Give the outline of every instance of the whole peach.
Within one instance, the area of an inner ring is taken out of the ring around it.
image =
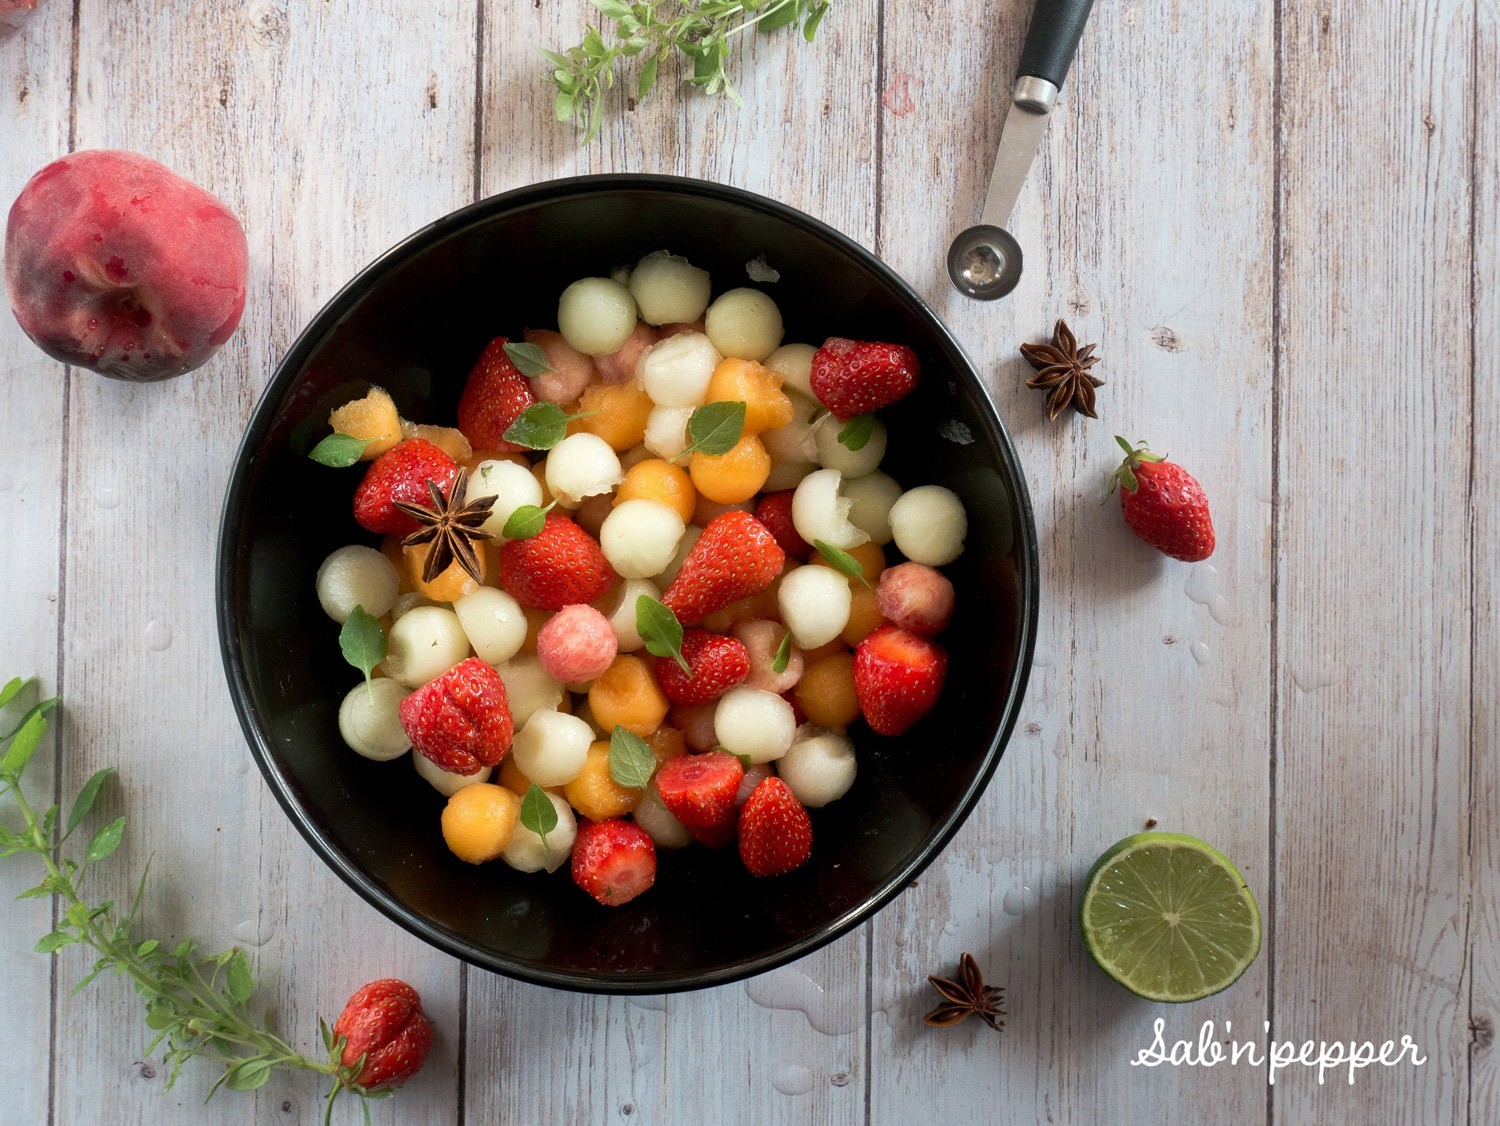
[[[248,260],[246,236],[235,216],[217,198],[153,160],[123,151],[95,150],[70,154],[33,175],[10,210],[5,239],[6,288],[13,311],[25,334],[53,358],[123,380],[154,381],[182,374],[204,364],[237,328],[245,304]]]

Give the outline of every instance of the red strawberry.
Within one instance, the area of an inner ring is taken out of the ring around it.
[[[646,832],[633,823],[617,819],[598,822],[585,822],[579,827],[571,856],[571,873],[576,884],[603,905],[618,906],[630,901],[653,885],[657,867],[654,843]]]
[[[748,871],[754,876],[772,876],[787,873],[806,863],[811,854],[812,830],[810,818],[784,781],[775,777],[768,777],[757,786],[744,805],[739,821],[739,854]]]
[[[419,996],[411,986],[397,979],[382,979],[364,985],[352,995],[333,1027],[334,1035],[346,1039],[340,1062],[344,1067],[352,1067],[363,1057],[365,1062],[353,1082],[367,1089],[392,1088],[402,1085],[420,1070],[428,1054],[432,1039],[431,1025],[423,1013]]]
[[[655,782],[662,804],[687,828],[694,838],[711,847],[722,847],[732,838],[735,824],[735,801],[744,769],[739,759],[723,751],[711,751],[706,753],[676,756],[668,760],[657,771]]]
[[[861,342],[835,337],[825,341],[812,360],[810,376],[811,390],[818,400],[842,421],[857,415],[875,411],[902,399],[916,387],[920,373],[920,363],[915,353],[907,346],[877,342]]]
[[[399,706],[399,716],[403,729],[415,749],[445,771],[468,774],[501,761],[511,745],[514,729],[504,683],[494,668],[478,658],[465,659],[404,699]]]
[[[606,593],[616,578],[597,541],[570,519],[557,513],[549,513],[541,532],[531,538],[504,542],[500,552],[500,586],[524,605],[543,610],[559,610],[565,606],[592,602]]]
[[[1198,481],[1182,467],[1148,451],[1144,441],[1138,449],[1117,435],[1116,440],[1126,452],[1126,457],[1111,478],[1111,491],[1121,485],[1121,503],[1126,522],[1137,536],[1166,555],[1187,562],[1201,561],[1213,554],[1216,543],[1207,497]]]
[[[750,665],[747,647],[739,640],[699,629],[689,629],[684,632],[681,648],[682,655],[691,670],[685,673],[674,658],[658,657],[655,663],[656,676],[662,692],[673,703],[679,705],[704,704],[715,700],[731,688],[743,683],[748,678]]]
[[[458,428],[475,448],[504,452],[518,452],[525,448],[504,440],[504,433],[520,414],[537,401],[532,388],[503,350],[509,339],[502,336],[494,339],[485,348],[468,377],[457,407]]]
[[[948,660],[945,650],[935,642],[894,625],[884,625],[872,632],[857,646],[854,661],[855,690],[862,713],[873,730],[884,735],[898,736],[931,711],[942,689]]]
[[[458,470],[456,462],[439,448],[423,439],[413,438],[402,442],[378,457],[371,463],[355,493],[353,503],[355,520],[363,527],[372,532],[403,537],[417,531],[420,526],[416,520],[394,507],[397,501],[428,506],[432,502],[425,482],[431,479],[446,495]]]
[[[804,562],[811,556],[813,549],[796,531],[792,518],[792,502],[796,490],[788,489],[765,495],[756,506],[754,515],[769,531],[786,554]]]
[[[769,530],[749,513],[737,510],[723,513],[709,522],[687,556],[678,574],[663,596],[662,601],[686,625],[696,624],[712,613],[741,599],[751,597],[769,586],[780,573],[785,561],[785,553]]]

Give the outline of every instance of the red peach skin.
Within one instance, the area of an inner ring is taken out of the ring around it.
[[[154,381],[189,372],[206,362],[238,327],[246,297],[248,254],[245,234],[236,218],[218,199],[153,160],[123,151],[95,150],[72,154],[45,167],[30,180],[10,210],[5,243],[6,287],[14,314],[26,334],[51,357],[116,379]]]

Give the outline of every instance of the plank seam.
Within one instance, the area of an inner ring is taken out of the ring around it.
[[[1469,801],[1469,815],[1466,835],[1465,954],[1465,973],[1467,977],[1467,1026],[1465,1126],[1473,1126],[1475,1095],[1475,1055],[1474,960],[1475,944],[1472,929],[1474,906],[1475,863],[1473,829],[1481,805],[1476,797],[1477,664],[1478,660],[1479,600],[1475,492],[1477,446],[1479,275],[1478,239],[1480,170],[1479,165],[1480,33],[1479,0],[1472,0],[1471,13],[1469,199],[1469,248],[1470,266],[1469,293],[1470,324],[1469,339],[1469,441],[1466,492],[1466,517],[1469,551],[1469,602],[1470,618],[1468,679],[1469,683],[1467,789]]]

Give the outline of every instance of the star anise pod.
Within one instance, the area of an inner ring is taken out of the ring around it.
[[[395,507],[419,522],[423,527],[401,540],[404,546],[432,543],[423,568],[422,582],[431,582],[456,559],[465,572],[477,582],[484,583],[484,571],[472,543],[495,538],[480,527],[488,517],[497,497],[491,496],[481,497],[467,504],[462,503],[469,476],[469,469],[460,467],[446,496],[432,479],[425,481],[433,504],[428,506],[397,501]]]
[[[965,952],[961,957],[958,982],[930,974],[927,981],[937,990],[944,1000],[924,1017],[924,1023],[933,1026],[944,1027],[958,1024],[972,1015],[977,1015],[991,1028],[999,1031],[1005,1022],[997,1018],[1004,1016],[1002,988],[986,986],[973,956]]]
[[[1075,335],[1060,317],[1056,324],[1052,344],[1022,344],[1019,349],[1038,374],[1027,380],[1027,387],[1049,391],[1046,407],[1049,420],[1054,420],[1070,404],[1081,413],[1091,418],[1096,418],[1094,389],[1105,383],[1088,372],[1100,360],[1094,353],[1095,343],[1079,347]]]

